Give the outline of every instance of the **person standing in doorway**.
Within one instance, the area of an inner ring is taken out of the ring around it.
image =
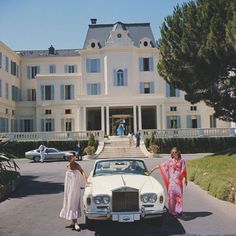
[[[183,181],[187,187],[187,175],[186,164],[184,160],[185,159],[182,159],[180,151],[175,147],[171,149],[171,158],[159,165],[157,165],[151,170],[151,174],[155,169],[160,169],[160,172],[167,190],[168,197],[168,201],[169,213],[175,216],[183,216]]]
[[[141,136],[140,138],[140,133],[136,133],[135,138],[136,136],[136,147],[139,147],[140,145],[140,140]]]
[[[78,160],[82,160],[82,146],[80,142],[81,141],[78,141],[77,146],[77,156]]]
[[[45,152],[46,146],[42,144],[39,146],[40,156],[40,162],[42,162],[43,164],[45,157]]]
[[[63,207],[60,212],[59,217],[67,219],[65,220],[70,220],[73,222],[68,226],[65,227],[67,228],[71,228],[77,231],[80,231],[80,227],[76,220],[80,217],[81,217],[81,212],[80,201],[81,197],[80,184],[80,173],[83,177],[84,183],[85,186],[87,182],[87,176],[84,171],[81,167],[75,160],[76,160],[76,156],[73,154],[71,154],[68,159],[67,169],[66,172],[64,186],[64,194]]]

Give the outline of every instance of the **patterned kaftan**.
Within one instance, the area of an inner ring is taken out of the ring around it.
[[[183,212],[183,177],[187,178],[186,165],[185,161],[183,159],[177,160],[174,158],[168,160],[160,165],[160,171],[164,181],[167,190],[168,198],[168,202],[169,212],[172,214],[178,214]]]

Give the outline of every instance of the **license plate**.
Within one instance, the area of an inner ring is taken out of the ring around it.
[[[133,222],[134,220],[134,216],[131,214],[127,214],[125,215],[119,215],[119,222]]]

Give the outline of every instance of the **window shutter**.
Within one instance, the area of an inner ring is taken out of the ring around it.
[[[96,59],[97,63],[97,72],[100,73],[100,59]]]
[[[41,132],[42,132],[46,131],[44,129],[44,119],[41,119]]]
[[[90,95],[91,95],[91,84],[87,84],[87,94]]]
[[[45,96],[44,92],[45,86],[43,85],[41,85],[41,100],[45,100]]]
[[[153,71],[154,67],[154,62],[153,57],[150,57],[149,60],[149,71]]]
[[[192,122],[191,115],[187,115],[187,128],[192,128]]]
[[[175,117],[177,118],[177,128],[181,128],[181,121],[180,116]]]
[[[201,116],[199,115],[197,115],[197,128],[201,128]]]
[[[113,69],[113,86],[117,86],[117,76],[116,69]]]
[[[40,66],[37,66],[37,74],[35,75],[40,74]]]
[[[74,65],[74,73],[77,73],[77,65]]]
[[[65,65],[64,68],[65,73],[68,73],[68,65]]]
[[[151,81],[150,84],[150,93],[154,93],[154,81]]]
[[[19,101],[22,101],[22,89],[19,89]]]
[[[143,71],[143,58],[140,57],[139,60],[139,71]]]
[[[61,119],[61,131],[65,131],[64,123],[64,119]]]
[[[127,69],[124,69],[124,86],[127,86],[128,84],[128,73]]]
[[[176,89],[176,97],[180,97],[180,90],[178,89]]]
[[[74,119],[71,119],[71,131],[72,131],[76,130],[74,128]]]
[[[2,97],[2,80],[0,80],[0,97]]]
[[[101,84],[99,82],[97,85],[97,94],[100,95],[101,95]]]
[[[167,82],[166,85],[166,97],[170,97],[170,86]]]
[[[74,85],[71,85],[71,99],[74,99],[75,95],[74,97]]]
[[[60,85],[60,90],[61,96],[61,100],[64,100],[64,85]]]
[[[167,116],[167,129],[170,129],[171,127],[171,117]]]
[[[55,131],[55,120],[53,119],[51,119],[51,131]]]
[[[51,100],[54,100],[54,85],[51,85]]]
[[[144,82],[140,82],[140,94],[144,94]]]
[[[91,60],[90,59],[86,59],[86,71],[87,73],[91,73]]]
[[[31,67],[29,66],[27,66],[27,79],[31,79]]]

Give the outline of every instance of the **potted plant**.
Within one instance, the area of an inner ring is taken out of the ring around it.
[[[84,152],[86,155],[91,157],[92,156],[93,156],[96,150],[95,149],[95,138],[93,134],[91,133],[89,137],[88,145],[84,148]]]

